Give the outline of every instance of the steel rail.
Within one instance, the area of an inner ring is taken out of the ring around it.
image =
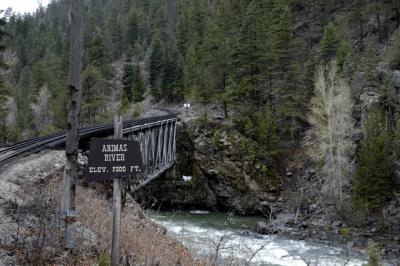
[[[39,137],[17,143],[1,151],[0,154],[6,154],[2,157],[0,157],[0,166],[1,166],[11,161],[18,156],[24,153],[37,149],[42,150],[49,147],[54,147],[65,143],[65,133],[56,133],[47,136]],[[123,128],[126,129],[142,125],[150,124],[165,120],[173,119],[177,117],[176,115],[171,112],[167,115],[154,116],[154,117],[138,119],[127,121],[123,123]],[[89,137],[93,137],[97,134],[103,134],[109,132],[114,129],[114,125],[111,123],[98,126],[80,129],[79,136],[80,139]]]

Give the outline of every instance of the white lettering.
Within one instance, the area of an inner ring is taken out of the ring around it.
[[[104,161],[107,162],[113,162],[115,161],[120,162],[125,161],[125,155],[123,154],[104,154]]]
[[[126,152],[128,151],[127,144],[114,144],[112,145],[103,145],[102,150],[102,152]]]
[[[140,170],[139,166],[131,166],[130,168],[130,172],[140,172]]]
[[[107,167],[89,167],[89,173],[105,173],[107,171],[106,168]]]
[[[126,167],[124,166],[113,166],[112,170],[113,172],[122,173],[126,172]]]

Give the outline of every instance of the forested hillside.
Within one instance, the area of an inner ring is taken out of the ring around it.
[[[207,120],[207,105],[217,103],[223,107],[226,120],[231,118],[234,126],[249,142],[246,160],[264,162],[267,176],[276,175],[283,152],[291,145],[298,145],[306,133],[313,140],[310,153],[317,163],[327,197],[332,198],[336,206],[341,207],[344,199],[343,193],[355,190],[354,199],[372,209],[385,203],[393,196],[398,184],[395,167],[400,151],[399,97],[400,81],[400,3],[396,0],[374,1],[370,0],[153,0],[88,0],[86,9],[85,48],[81,120],[85,126],[111,120],[111,104],[115,88],[121,85],[123,90],[123,104],[127,107],[151,95],[154,102],[162,101],[179,104],[189,100],[204,105],[204,120]],[[69,18],[69,0],[56,0],[30,16],[5,12],[5,23],[0,29],[8,34],[1,36],[5,49],[2,55],[7,68],[2,71],[2,103],[0,132],[3,145],[30,136],[62,130],[66,125]],[[122,65],[122,74],[117,71]]]

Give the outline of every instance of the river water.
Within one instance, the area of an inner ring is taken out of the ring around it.
[[[266,236],[253,233],[249,230],[245,230],[242,228],[253,228],[255,224],[264,218],[250,217],[242,217],[221,213],[193,212],[164,213],[160,212],[149,212],[148,215],[156,222],[164,227],[188,248],[200,256],[211,257],[215,256],[217,249],[219,254],[218,264],[232,265],[243,265],[251,259],[250,265],[282,265],[295,266],[318,265],[328,266],[344,265],[349,257],[348,265],[361,265],[366,262],[366,258],[360,253],[353,251],[347,252],[345,247],[337,246],[330,246],[326,244],[314,243],[306,241],[292,240],[276,236]]]

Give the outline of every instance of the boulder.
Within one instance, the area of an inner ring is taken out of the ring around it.
[[[277,227],[286,225],[291,224],[293,224],[295,220],[295,214],[291,213],[281,213],[277,215],[276,219],[271,222],[273,224]]]
[[[221,121],[225,119],[225,117],[221,114],[214,114],[213,117],[213,119],[217,121]]]
[[[217,176],[219,174],[218,170],[214,169],[209,169],[207,172],[208,175],[213,176]]]
[[[400,70],[394,70],[392,73],[391,78],[392,76],[392,80],[394,87],[399,88],[400,88]]]
[[[366,110],[372,105],[379,102],[380,95],[378,94],[380,93],[375,92],[370,89],[365,89],[366,91],[360,95],[360,99],[362,103],[363,109]]]
[[[210,147],[209,143],[205,142],[207,141],[202,140],[198,143],[197,148],[197,150],[202,153],[204,154],[208,154],[210,151]]]
[[[260,234],[267,235],[273,234],[277,234],[278,232],[277,228],[274,227],[274,226],[263,221],[259,221],[255,226],[255,231]]]
[[[222,145],[226,147],[231,146],[231,144],[227,137],[225,135],[224,137],[219,140],[219,141]]]

